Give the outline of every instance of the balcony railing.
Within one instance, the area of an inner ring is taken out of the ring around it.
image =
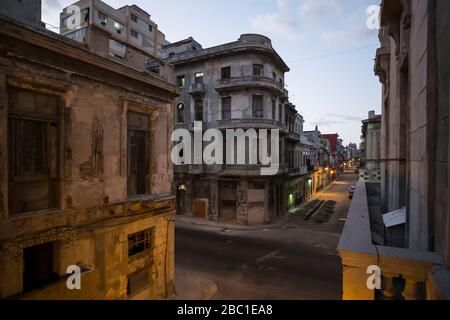
[[[284,87],[282,83],[279,82],[272,78],[263,76],[242,76],[240,77],[234,77],[225,79],[221,79],[217,80],[216,87],[217,90],[227,90],[238,89],[244,86],[245,87],[253,86],[258,87],[266,87],[275,90],[278,94],[283,95],[284,91]]]
[[[375,245],[372,236],[371,220],[366,183],[358,182],[356,187],[344,230],[341,237],[338,249],[343,265],[343,300],[407,299],[405,300],[436,299],[436,294],[430,276],[435,267],[443,264],[443,258],[436,253],[428,252],[419,252],[407,249]],[[370,273],[367,269],[372,266],[378,266],[381,271],[381,286],[379,290],[370,289],[367,284]]]
[[[247,128],[275,129],[282,129],[284,125],[280,122],[275,120],[270,119],[256,118],[251,118],[249,119],[238,119],[218,120],[218,127],[223,129],[230,128],[230,129],[235,128],[235,129],[240,128],[244,129]]]
[[[197,96],[201,96],[205,94],[205,85],[202,83],[194,83],[189,86],[189,93],[192,95]]]
[[[203,174],[205,171],[205,166],[203,165],[175,165],[174,168],[174,172],[180,174],[195,174],[193,175]]]

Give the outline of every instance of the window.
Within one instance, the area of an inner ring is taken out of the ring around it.
[[[197,72],[199,73],[195,73],[195,84],[203,84],[204,78],[204,73],[202,72]]]
[[[149,32],[152,33],[153,31],[153,27],[154,26],[150,25],[148,27]]]
[[[195,121],[203,121],[203,100],[196,100],[195,103]]]
[[[128,117],[128,179],[127,183],[128,187],[128,195],[131,196],[146,194],[148,192],[149,168],[149,144],[148,139],[149,121],[149,117],[144,114],[129,112]]]
[[[138,17],[136,15],[132,14],[131,15],[131,20],[136,23],[138,23]]]
[[[98,12],[98,18],[103,25],[106,25],[108,22],[108,16],[103,13],[99,11]]]
[[[225,67],[221,69],[221,79],[230,79],[231,77],[231,67]]]
[[[123,31],[124,27],[122,24],[116,21],[114,21],[114,28],[118,31],[116,32],[121,33]]]
[[[23,293],[27,293],[44,287],[52,283],[59,281],[59,276],[54,270],[54,242],[50,242],[23,249]]]
[[[152,227],[151,229],[147,229],[143,231],[128,235],[128,257],[132,257],[138,254],[152,249],[153,247],[154,234],[154,230]]]
[[[259,95],[254,95],[252,99],[253,111],[253,117],[256,118],[263,118],[263,96]]]
[[[254,64],[253,67],[253,76],[263,76],[264,74],[264,66],[259,64]]]
[[[67,37],[74,40],[81,39],[85,37],[86,35],[86,28],[81,28],[83,29],[79,29],[68,34],[65,36]]]
[[[85,8],[80,11],[80,20],[81,18],[79,25],[77,22],[77,18],[74,13],[66,17],[61,20],[61,25],[66,28],[73,29],[78,28],[89,23],[89,16],[90,8]]]
[[[8,119],[9,189],[9,210],[13,214],[52,209],[58,209],[58,198],[59,164],[58,158],[59,148],[59,97],[55,96],[39,94],[34,92],[20,89],[10,89],[11,98],[8,113]]]
[[[180,76],[178,76],[177,79],[177,84],[179,88],[185,88],[186,84],[186,80],[184,75]]]
[[[277,78],[277,76],[275,72],[273,72],[272,75],[273,75],[273,79],[276,80]]]
[[[179,103],[176,108],[176,122],[179,123],[184,123],[184,112],[185,108],[183,103]]]
[[[275,120],[276,120],[276,101],[274,100],[272,100],[272,119]]]
[[[222,100],[222,120],[230,120],[231,118],[231,97],[223,97]]]
[[[137,39],[139,38],[139,33],[132,29],[131,30],[131,36]]]

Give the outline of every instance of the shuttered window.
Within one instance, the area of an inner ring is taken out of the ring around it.
[[[225,120],[230,120],[231,118],[231,97],[223,97],[222,100],[222,119]]]
[[[148,139],[149,131],[149,117],[144,114],[130,112],[128,116],[128,191],[128,195],[131,196],[140,195],[148,193],[149,165],[149,144]]]
[[[59,127],[58,112],[59,101],[58,97],[44,95],[21,89],[10,89],[10,102],[8,114],[8,130],[9,180],[9,209],[12,214],[58,208],[58,171],[59,166],[58,155]]]
[[[263,118],[263,96],[259,95],[254,95],[252,99],[253,109],[253,114],[254,118]]]

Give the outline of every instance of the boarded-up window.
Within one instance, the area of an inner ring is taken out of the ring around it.
[[[148,193],[149,169],[149,137],[149,117],[144,114],[130,112],[128,115],[128,195],[131,196],[140,195]]]
[[[253,110],[253,114],[254,118],[263,118],[263,96],[259,95],[254,95],[252,98]]]
[[[131,257],[143,252],[147,251],[153,248],[153,244],[154,230],[152,227],[151,229],[147,229],[143,231],[128,235],[128,253],[129,257]]]
[[[149,270],[148,268],[144,268],[128,276],[127,289],[127,295],[132,295],[137,293],[144,288],[149,284]]]
[[[20,89],[10,89],[10,99],[8,125],[9,185],[9,209],[12,214],[58,208],[58,179],[59,163],[58,159],[59,123],[58,117],[59,111],[59,98],[55,96],[43,95]]]
[[[195,103],[194,107],[195,109],[195,121],[203,121],[203,100],[196,100]]]
[[[231,118],[231,97],[223,97],[222,100],[222,119],[225,120],[230,120]]]

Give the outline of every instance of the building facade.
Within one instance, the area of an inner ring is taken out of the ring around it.
[[[383,0],[381,8],[380,46],[376,55],[375,71],[383,86],[381,151],[383,160],[381,183],[358,183],[339,248],[344,267],[344,299],[450,299],[450,245],[449,178],[449,81],[450,67],[448,54],[450,45],[449,21],[450,2],[430,0],[413,1]],[[403,228],[403,240],[393,246],[389,225],[383,226],[382,214],[396,211],[400,218],[394,225]],[[367,289],[367,267],[371,265],[377,265],[381,268],[382,285],[379,290]]]
[[[162,46],[166,44],[165,36],[159,29],[157,24],[151,20],[150,14],[135,5],[127,6],[115,9],[100,0],[81,0],[63,9],[60,15],[60,34],[86,45],[90,51],[96,54],[141,70],[145,70],[167,77],[167,70],[161,60],[162,54]]]
[[[241,36],[238,41],[206,49],[191,38],[164,46],[164,56],[175,68],[173,79],[182,91],[176,103],[175,128],[184,128],[192,131],[194,122],[203,123],[203,130],[214,128],[224,132],[228,129],[269,129],[276,129],[280,131],[280,168],[275,176],[261,176],[260,170],[263,165],[236,165],[228,164],[212,166],[196,165],[183,165],[175,167],[175,176],[179,213],[191,216],[215,220],[230,221],[242,224],[267,223],[280,216],[285,214],[286,202],[284,187],[284,177],[287,172],[287,165],[285,140],[289,130],[297,139],[298,134],[299,120],[293,115],[288,119],[292,125],[286,127],[284,123],[287,115],[285,105],[289,97],[284,82],[284,73],[290,70],[273,48],[270,39],[259,35],[247,34]]]
[[[77,42],[46,30],[30,27],[24,16],[19,22],[1,15],[0,22],[0,274],[0,298],[39,299],[146,299],[167,298],[174,291],[174,236],[175,198],[172,192],[173,166],[170,158],[172,122],[172,104],[178,89],[159,76],[144,73],[94,54]],[[81,289],[69,290],[66,281],[74,268],[81,271]]]

